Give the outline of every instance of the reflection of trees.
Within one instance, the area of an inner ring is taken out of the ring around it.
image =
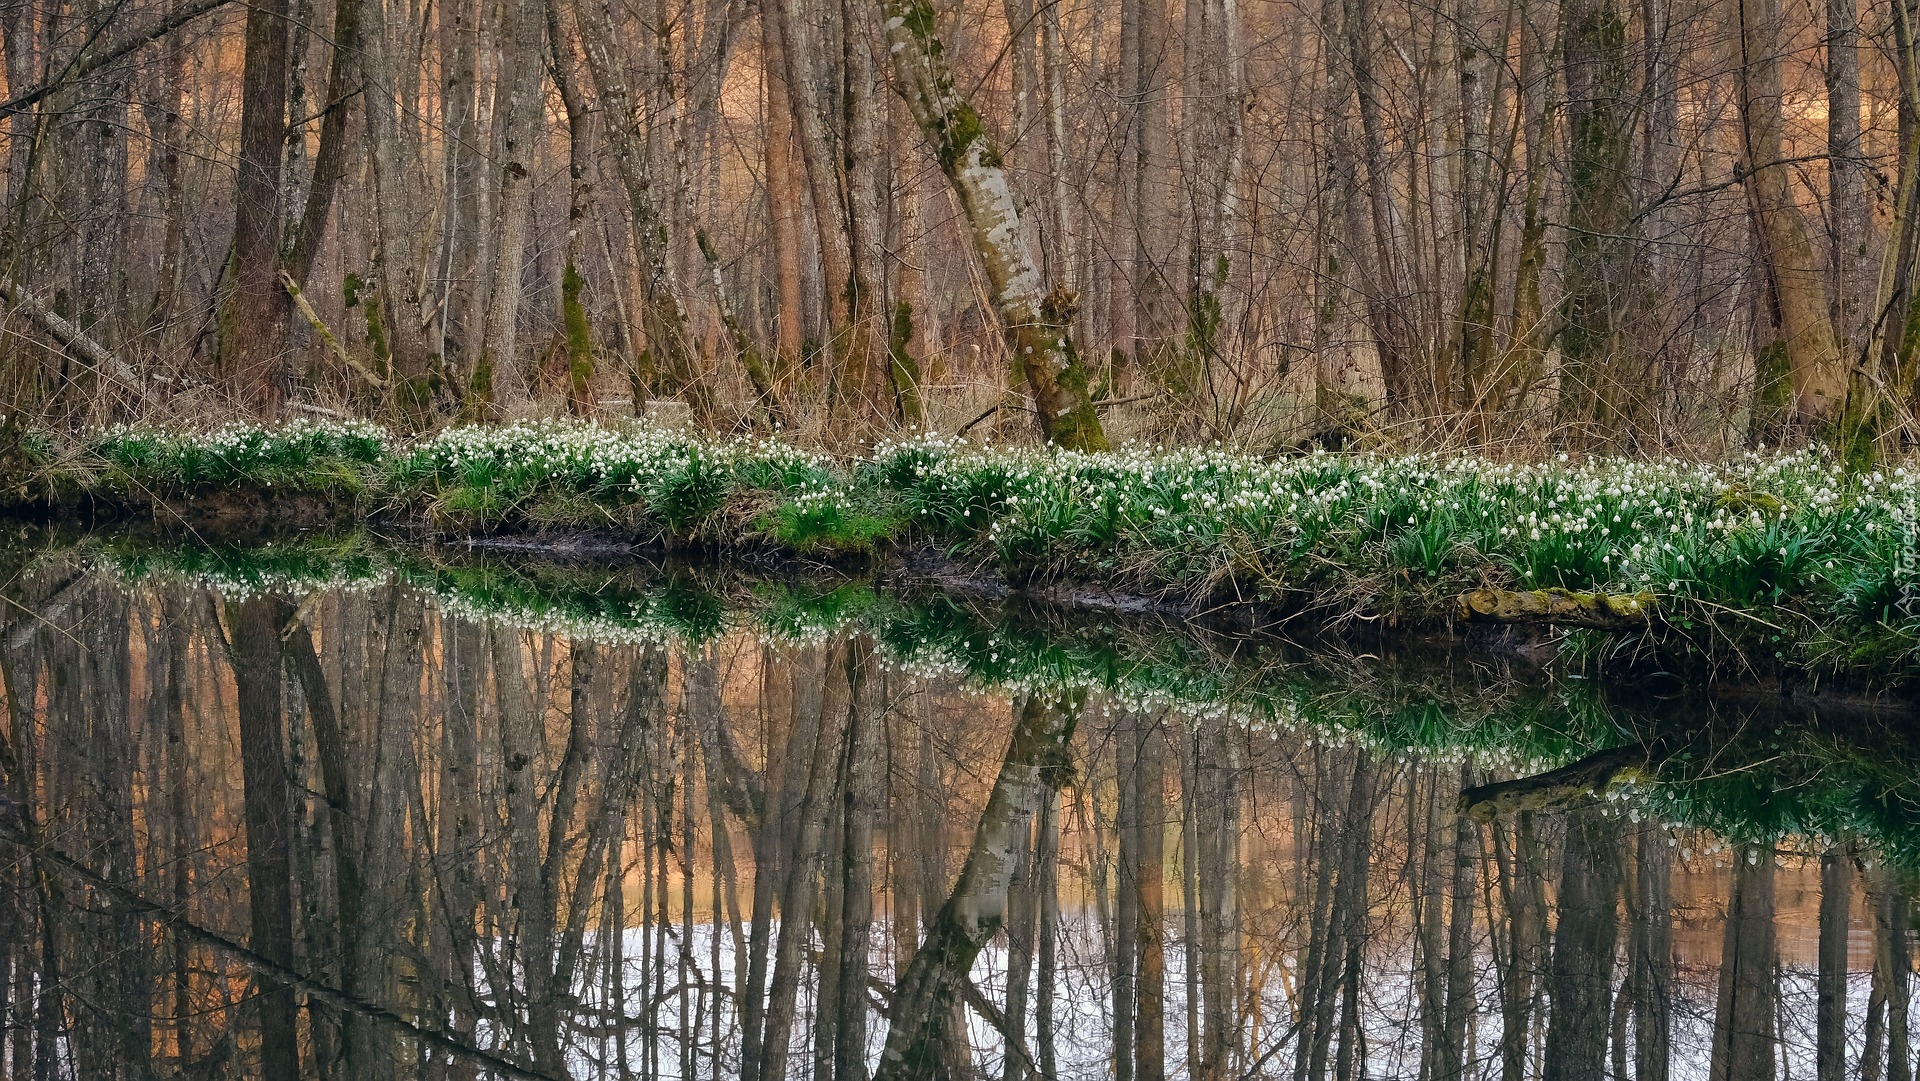
[[[1235,725],[1220,717],[1039,692],[997,701],[887,667],[873,641],[856,633],[798,646],[731,637],[701,646],[593,643],[448,619],[402,589],[215,603],[203,592],[42,575],[17,584],[0,668],[8,704],[0,748],[0,972],[6,977],[0,1063],[7,1078],[630,1076],[1047,1078],[1101,1068],[1130,1078],[1176,1077],[1660,1078],[1677,1063],[1732,1081],[1778,1075],[1786,1026],[1806,1029],[1822,1076],[1911,1081],[1909,885],[1893,864],[1852,843],[1804,858],[1792,844],[1741,846],[1725,871],[1573,787],[1481,822],[1458,811],[1463,788],[1508,777],[1480,761],[1438,760]],[[1689,1042],[1675,965],[1675,876],[1687,868],[1725,881],[1726,919],[1708,1040]],[[1776,899],[1803,869],[1823,894],[1807,1018],[1783,987],[1795,963],[1774,928]],[[1846,1010],[1846,934],[1859,867],[1874,959],[1865,1008]]]

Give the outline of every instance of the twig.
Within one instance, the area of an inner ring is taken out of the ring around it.
[[[144,29],[136,31],[106,51],[84,60],[77,54],[64,70],[47,82],[0,103],[0,119],[6,119],[32,106],[65,86],[109,65],[205,14],[224,6],[230,0],[199,0],[167,15]]]
[[[88,886],[117,899],[132,911],[149,917],[178,934],[231,957],[264,978],[286,986],[342,1012],[355,1015],[520,1081],[556,1081],[544,1073],[412,1022],[384,1006],[352,996],[255,951],[126,886],[105,877],[45,843],[35,843],[24,830],[0,820],[0,838],[26,849],[35,858],[60,869]]]

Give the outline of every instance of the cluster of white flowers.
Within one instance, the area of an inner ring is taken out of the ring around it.
[[[205,590],[224,601],[243,601],[256,596],[303,597],[319,592],[363,592],[385,583],[390,572],[383,566],[356,566],[344,562],[327,565],[310,574],[275,570],[253,570],[242,567],[155,567],[141,560],[130,559],[111,553],[103,553],[97,563],[104,573],[126,586],[163,584]]]
[[[684,629],[643,601],[636,601],[624,611],[589,615],[572,613],[558,607],[510,606],[436,585],[420,587],[443,617],[559,637],[569,641],[613,645],[668,645],[685,641]]]
[[[1612,459],[1521,464],[1466,456],[1313,455],[1263,460],[1210,447],[1097,454],[973,448],[951,441],[907,443],[891,452],[912,464],[915,519],[1002,545],[1017,537],[1030,558],[1034,539],[1050,540],[1053,556],[1071,558],[1091,538],[1114,547],[1166,552],[1175,562],[1156,564],[1176,573],[1181,556],[1198,556],[1196,542],[1236,546],[1261,572],[1283,578],[1287,562],[1311,556],[1349,571],[1363,570],[1369,547],[1404,533],[1427,529],[1442,541],[1512,566],[1534,584],[1666,588],[1674,565],[1712,539],[1774,528],[1781,524],[1818,531],[1844,512],[1867,537],[1895,527],[1899,507],[1912,507],[1920,479],[1907,470],[1848,477],[1831,457],[1817,451],[1743,457],[1722,463]]]
[[[388,430],[363,420],[340,421],[299,419],[271,427],[248,423],[230,423],[209,429],[187,429],[138,424],[119,424],[91,431],[85,440],[89,450],[125,468],[180,472],[191,475],[216,471],[241,473],[269,465],[292,469],[327,458],[344,458],[369,466],[384,465],[395,445]]]
[[[947,543],[977,543],[1009,563],[1126,565],[1172,585],[1226,564],[1263,582],[1298,583],[1307,575],[1505,566],[1525,585],[1676,591],[1703,566],[1750,560],[1770,552],[1798,575],[1842,573],[1853,563],[1915,549],[1914,558],[1897,558],[1896,574],[1920,578],[1920,546],[1914,539],[1920,476],[1905,468],[1851,475],[1824,451],[1753,454],[1718,463],[1607,458],[1515,463],[1468,455],[1315,454],[1267,459],[1212,446],[1089,453],[981,446],[929,433],[881,444],[862,460],[846,462],[775,440],[707,438],[645,424],[549,420],[451,428],[405,445],[367,422],[298,421],[272,429],[237,424],[195,434],[126,426],[97,433],[93,444],[133,467],[179,470],[199,479],[248,474],[248,462],[270,463],[284,471],[298,453],[373,454],[395,495],[422,483],[496,493],[499,507],[551,486],[607,502],[649,501],[692,477],[703,508],[739,487],[774,492],[792,520],[816,522],[870,512]]]

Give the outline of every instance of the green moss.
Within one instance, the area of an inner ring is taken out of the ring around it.
[[[984,127],[977,113],[970,105],[962,103],[943,116],[938,155],[944,171],[950,174],[957,170],[975,144],[984,138]],[[983,163],[996,168],[999,164],[998,157],[988,147]]]
[[[1786,341],[1776,340],[1757,348],[1754,355],[1755,385],[1749,421],[1748,438],[1751,443],[1759,445],[1779,445],[1784,438],[1793,415],[1794,403],[1789,352]]]
[[[578,411],[585,412],[591,408],[591,383],[595,370],[591,333],[585,306],[582,300],[584,281],[573,260],[569,258],[563,271],[562,286],[562,302],[563,322],[567,347],[570,396]]]
[[[888,342],[890,370],[900,419],[908,427],[919,427],[925,422],[919,390],[921,374],[918,360],[911,355],[910,344],[914,330],[912,304],[903,299],[896,303],[890,323]]]

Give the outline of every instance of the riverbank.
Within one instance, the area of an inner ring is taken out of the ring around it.
[[[650,427],[549,422],[451,430],[402,441],[369,424],[308,424],[195,432],[116,427],[64,445],[36,432],[18,439],[7,485],[15,518],[142,518],[243,532],[351,522],[429,539],[587,537],[615,549],[860,566],[901,559],[956,579],[1183,613],[1244,613],[1248,621],[1442,628],[1492,621],[1578,629],[1562,646],[1607,655],[1654,654],[1719,671],[1906,687],[1920,666],[1920,560],[1914,537],[1920,477],[1905,470],[1850,474],[1821,452],[1753,455],[1718,463],[1600,458],[1511,464],[1466,456],[1324,454],[1261,460],[1210,447],[1083,454],[1032,448],[980,447],[930,436],[885,445],[847,460],[771,441],[712,439]]]

